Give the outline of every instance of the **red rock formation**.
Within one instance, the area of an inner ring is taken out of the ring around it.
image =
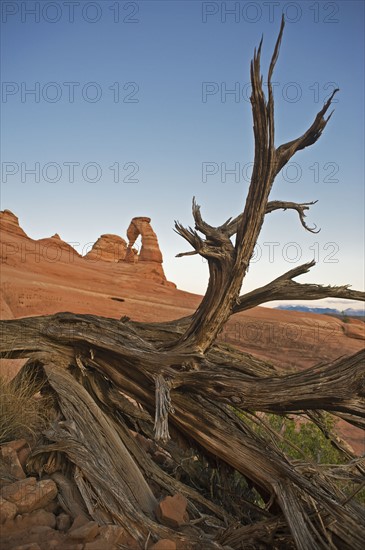
[[[101,260],[111,262],[116,262],[124,260],[126,256],[127,243],[123,238],[117,235],[111,234],[102,234],[99,238],[94,244],[92,248],[85,256],[86,259],[96,261]]]
[[[127,235],[129,242],[127,248],[131,250],[140,234],[142,239],[142,245],[139,257],[139,261],[154,262],[162,264],[163,260],[157,237],[150,224],[151,219],[148,217],[136,217],[132,219],[127,231]]]
[[[38,250],[41,257],[50,262],[55,262],[61,259],[67,260],[71,260],[73,256],[81,257],[79,253],[69,244],[61,239],[58,233],[55,233],[52,237],[40,239],[35,242]]]
[[[19,225],[18,217],[14,215],[11,211],[5,210],[0,212],[0,228],[1,232],[6,232],[7,234],[19,236],[23,237],[27,237],[26,233],[23,230]]]
[[[70,245],[61,239],[57,233],[51,237],[37,240],[31,239],[27,235],[19,225],[18,218],[13,213],[8,210],[0,211],[1,248],[0,255],[1,262],[8,265],[19,265],[19,261],[25,270],[29,261],[41,264],[50,264],[60,262],[72,262],[74,257],[80,257],[77,251]]]
[[[162,265],[163,260],[157,237],[150,224],[151,219],[148,217],[133,217],[127,231],[127,236],[129,241],[125,259],[125,262],[134,263],[138,260],[138,264],[145,263],[149,263],[151,266],[151,272],[146,276],[153,279],[160,278],[166,279],[165,277]],[[141,236],[142,244],[138,257],[135,249],[133,247],[136,241],[139,236]]]
[[[126,251],[126,255],[124,261],[130,263],[136,263],[138,260],[138,250],[129,246],[128,247]]]

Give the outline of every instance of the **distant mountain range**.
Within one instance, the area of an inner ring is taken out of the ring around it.
[[[296,311],[308,313],[312,313],[332,315],[340,316],[359,317],[365,317],[365,311],[357,309],[350,308],[342,310],[335,309],[331,308],[326,308],[320,307],[316,308],[299,305],[279,305],[275,309],[292,311]]]

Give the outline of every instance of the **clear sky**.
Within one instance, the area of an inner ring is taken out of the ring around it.
[[[327,284],[350,284],[356,289],[364,288],[364,1],[258,1],[100,1],[8,1],[2,0],[1,207],[14,211],[28,235],[36,239],[57,233],[81,252],[104,232],[124,235],[132,216],[150,216],[162,248],[166,275],[182,289],[203,294],[207,283],[207,264],[198,257],[175,258],[176,253],[189,250],[189,245],[172,230],[175,218],[186,225],[192,224],[191,201],[194,195],[208,224],[217,225],[242,211],[253,158],[252,120],[249,99],[249,64],[255,47],[264,34],[262,68],[265,76],[284,10],[287,22],[280,54],[273,80],[276,104],[276,145],[302,135],[334,86],[340,87],[334,114],[321,139],[309,149],[298,153],[276,181],[270,198],[301,202],[319,200],[308,213],[307,222],[322,228],[316,235],[304,231],[294,212],[275,212],[268,215],[244,289],[252,290],[284,272],[315,257],[318,265],[300,281]]]

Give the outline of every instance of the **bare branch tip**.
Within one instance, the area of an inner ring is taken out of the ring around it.
[[[281,40],[285,26],[285,17],[283,12],[282,15],[280,27],[278,38],[278,41]]]
[[[309,272],[311,268],[315,266],[316,264],[316,263],[315,259],[312,260],[302,265],[297,268],[293,268],[298,272],[292,277],[296,277],[298,276]]]
[[[307,227],[308,231],[312,232],[310,233],[318,234],[321,230],[321,228],[316,229],[318,228],[317,227],[315,223],[314,226],[311,228]]]
[[[271,79],[279,54],[279,52],[283,34],[285,23],[284,13],[282,16],[280,28],[278,36],[272,56],[269,69],[268,76],[268,80],[270,91],[271,89],[271,85],[270,87]]]
[[[328,116],[326,120],[325,118],[325,123],[327,124],[330,119],[335,111],[335,109],[333,109]]]
[[[199,253],[195,250],[192,251],[179,253],[175,255],[176,258],[180,258],[182,257],[194,255],[198,254]]]
[[[335,95],[339,90],[339,88],[335,88],[332,93],[326,102],[325,102],[323,107],[321,111],[323,117],[327,110],[330,106]],[[326,123],[328,121],[334,110],[333,110],[327,119]]]

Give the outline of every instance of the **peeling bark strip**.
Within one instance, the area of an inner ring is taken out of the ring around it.
[[[27,463],[35,474],[49,473],[59,485],[62,503],[71,512],[87,514],[100,523],[120,524],[145,546],[159,538],[176,539],[182,548],[236,550],[270,548],[310,550],[334,548],[349,550],[362,550],[365,533],[363,510],[353,498],[362,486],[365,468],[340,439],[330,432],[323,421],[322,411],[327,411],[359,427],[365,428],[365,351],[290,375],[263,361],[228,346],[217,344],[216,339],[230,315],[272,300],[315,299],[330,297],[365,300],[365,293],[342,286],[324,286],[298,283],[292,280],[313,268],[313,261],[293,269],[257,290],[240,296],[241,286],[266,214],[282,209],[295,210],[304,229],[314,232],[318,230],[305,224],[305,213],[313,202],[268,201],[275,176],[297,151],[317,142],[331,115],[325,118],[335,91],[317,115],[308,130],[299,138],[275,148],[274,103],[271,81],[285,27],[283,20],[268,72],[268,99],[264,95],[260,70],[261,42],[251,64],[252,102],[255,146],[254,168],[244,210],[236,217],[215,228],[204,221],[199,207],[193,199],[194,230],[175,223],[175,230],[191,244],[193,251],[177,255],[199,254],[208,260],[210,277],[207,292],[194,315],[167,323],[143,323],[67,313],[1,322],[0,356],[29,359],[12,383],[15,387],[31,374],[40,385],[32,384],[33,392],[40,386],[54,397],[53,421]],[[287,414],[306,414],[344,454],[344,464],[327,466],[290,459],[279,448],[266,424],[266,436],[256,434],[246,416],[253,411]],[[155,514],[157,503],[149,482],[165,494],[182,493],[188,500],[189,526],[175,531],[158,523]],[[159,463],[137,443],[132,430],[158,442]],[[241,487],[246,479],[264,500],[264,507],[248,499]],[[344,493],[337,481],[347,479],[355,485],[351,494]]]
[[[169,385],[161,374],[157,375],[155,380],[156,388],[155,422],[154,426],[155,432],[155,439],[158,441],[167,442],[170,438],[168,427],[168,412],[175,412],[171,405],[170,390]]]

